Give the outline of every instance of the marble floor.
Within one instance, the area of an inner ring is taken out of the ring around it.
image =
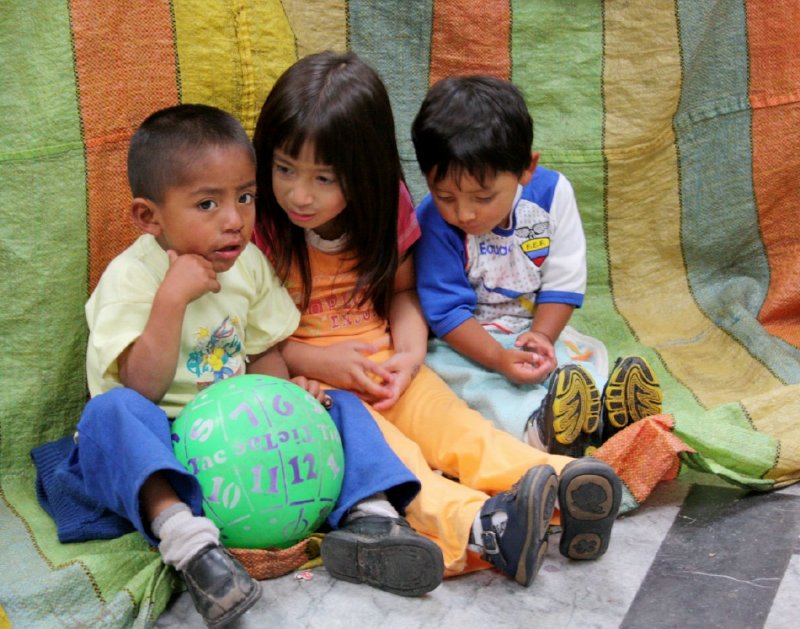
[[[382,629],[491,627],[606,628],[702,627],[794,629],[800,625],[800,487],[795,486],[770,494],[746,495],[743,491],[716,483],[710,477],[691,475],[659,486],[642,508],[617,520],[608,553],[598,561],[587,563],[570,562],[557,553],[558,537],[552,537],[547,560],[530,588],[523,588],[496,571],[484,571],[448,580],[423,598],[409,599],[333,579],[321,568],[313,570],[311,580],[299,580],[292,574],[262,583],[264,592],[260,601],[234,625],[239,628],[378,627]],[[203,626],[186,593],[178,595],[156,624],[160,628]]]

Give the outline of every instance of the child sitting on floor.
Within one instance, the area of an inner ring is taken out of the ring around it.
[[[412,126],[412,137],[418,162],[431,191],[417,209],[422,235],[415,248],[418,293],[426,320],[437,338],[430,342],[426,362],[471,406],[509,432],[546,451],[580,457],[632,422],[661,411],[661,389],[646,359],[636,356],[618,359],[607,378],[606,349],[600,341],[581,335],[567,324],[574,309],[582,305],[586,284],[586,245],[572,186],[562,174],[537,165],[540,154],[532,152],[533,122],[521,93],[512,83],[485,75],[444,78],[430,89]]]
[[[160,550],[162,560],[182,573],[197,610],[211,627],[230,623],[254,604],[261,592],[260,586],[220,543],[220,532],[211,520],[202,516],[202,493],[197,479],[181,465],[173,453],[169,423],[200,389],[216,380],[249,372],[289,378],[278,344],[295,331],[300,315],[266,259],[250,242],[255,218],[256,165],[253,147],[243,128],[230,114],[206,105],[180,105],[157,112],[146,119],[132,138],[128,162],[133,220],[144,234],[110,263],[85,307],[90,331],[87,355],[87,374],[91,399],[85,408],[74,436],[41,446],[32,452],[38,470],[37,489],[42,506],[54,517],[61,542],[115,537],[135,529]],[[440,548],[405,525],[402,536],[388,536],[404,507],[419,491],[419,482],[391,451],[361,402],[349,392],[331,391],[331,415],[340,431],[346,456],[355,443],[359,455],[346,458],[341,493],[328,523],[341,535],[328,543],[348,570],[360,569],[363,557],[350,555],[353,537],[369,560],[371,585],[403,595],[420,595],[436,587],[442,580],[444,567]],[[292,380],[323,401],[329,401],[316,382],[300,377]],[[392,581],[394,571],[409,573],[399,590]],[[351,533],[351,526],[370,527],[369,539]],[[195,359],[197,355],[223,357],[224,370],[214,366],[217,361]]]
[[[408,520],[417,531],[436,542],[443,552],[447,576],[493,565],[526,587],[532,583],[546,555],[551,517],[558,496],[563,530],[558,549],[572,559],[596,559],[606,552],[621,496],[621,484],[611,466],[590,456],[576,460],[539,451],[496,427],[465,404],[424,362],[428,333],[416,296],[413,258],[409,251],[419,234],[413,208],[398,202],[402,172],[388,93],[378,74],[356,55],[325,52],[302,58],[279,77],[261,109],[253,139],[258,159],[258,185],[256,242],[268,255],[302,313],[300,324],[282,349],[290,372],[357,393],[364,400],[391,447],[421,482],[420,494],[408,505]],[[330,543],[340,536],[336,530],[322,541],[321,553],[328,570],[340,571]]]

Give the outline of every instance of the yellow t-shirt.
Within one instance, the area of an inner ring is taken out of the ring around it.
[[[218,380],[245,372],[246,356],[260,353],[291,335],[297,326],[299,314],[288,293],[280,284],[269,262],[254,245],[249,244],[229,271],[217,275],[222,289],[217,293],[208,293],[187,306],[182,331],[179,360],[173,383],[158,405],[172,418],[203,388]],[[139,337],[147,321],[155,294],[169,267],[168,256],[151,235],[143,235],[110,263],[85,307],[90,332],[87,353],[87,377],[91,396],[122,385],[119,379],[117,360],[120,354]]]

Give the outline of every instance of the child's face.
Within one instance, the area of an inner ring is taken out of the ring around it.
[[[442,180],[435,182],[435,169],[427,177],[427,182],[438,211],[446,222],[471,235],[481,235],[489,232],[496,227],[509,227],[509,219],[519,183],[524,185],[530,181],[534,169],[526,170],[520,177],[504,170],[484,178],[483,185],[467,172],[461,172],[457,178],[450,171]]]
[[[272,176],[273,191],[277,201],[292,223],[301,228],[312,229],[325,239],[333,239],[342,235],[342,229],[336,219],[346,207],[347,203],[340,185],[331,166],[317,163],[315,159],[313,144],[306,142],[296,159],[276,148],[273,155]]]
[[[210,147],[195,157],[181,184],[167,189],[162,203],[153,206],[155,230],[151,231],[165,250],[173,250],[180,255],[192,253],[202,256],[211,262],[216,273],[229,270],[250,240],[254,228],[255,212],[255,165],[251,155],[241,146]]]

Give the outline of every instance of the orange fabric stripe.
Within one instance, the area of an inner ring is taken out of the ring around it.
[[[691,453],[695,451],[673,434],[675,422],[671,415],[655,415],[636,422],[607,441],[594,453],[595,457],[606,462],[613,467],[615,471],[637,501],[641,503],[648,497],[659,482],[675,479],[679,471],[681,463],[679,455],[684,452]]]
[[[143,119],[155,110],[179,102],[176,74],[174,42],[170,4],[161,0],[140,0],[135,3],[104,3],[93,0],[71,0],[70,5],[80,109],[86,154],[89,267],[89,291],[93,290],[107,263],[139,235],[129,216],[130,196],[126,171],[126,158],[130,136]]]
[[[770,285],[758,319],[770,333],[800,348],[800,264],[800,222],[791,219],[800,203],[800,191],[796,179],[800,164],[797,148],[800,144],[800,5],[794,0],[774,0],[770,2],[748,2],[747,19],[750,48],[750,97],[752,108],[752,130],[753,180],[762,236],[770,270]]]
[[[511,73],[510,39],[511,13],[509,0],[435,0],[433,12],[430,61],[430,85],[448,75],[477,73],[509,78]]]

